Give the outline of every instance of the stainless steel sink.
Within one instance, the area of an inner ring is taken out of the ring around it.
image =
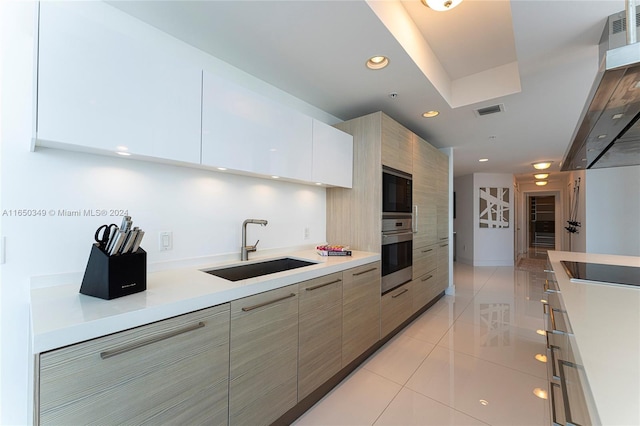
[[[202,271],[209,274],[217,276],[230,281],[237,281],[255,277],[261,276],[303,267],[318,264],[314,262],[307,261],[291,258],[278,259],[248,264],[216,269]]]

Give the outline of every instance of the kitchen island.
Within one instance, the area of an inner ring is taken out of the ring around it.
[[[572,334],[571,341],[576,363],[582,366],[588,383],[583,383],[587,397],[587,404],[592,424],[615,425],[640,425],[640,287],[586,281],[580,282],[570,279],[560,261],[568,261],[626,266],[640,267],[640,257],[553,251],[549,251],[548,257],[556,279],[559,292]]]

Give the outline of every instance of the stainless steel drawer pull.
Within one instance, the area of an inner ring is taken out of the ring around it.
[[[367,269],[363,271],[356,273],[351,274],[354,276],[358,276],[369,272],[374,271],[378,269],[379,268],[375,267],[373,268]]]
[[[543,289],[545,293],[559,293],[559,291],[555,289],[552,289],[549,284],[549,280],[545,280],[545,285],[544,283]]]
[[[558,366],[560,382],[562,391],[563,403],[565,411],[565,417],[567,425],[579,425],[579,423],[574,422],[571,415],[567,383],[564,371],[565,366],[574,368],[578,369],[578,365],[568,361],[562,360],[558,360]]]
[[[434,276],[431,274],[421,279],[422,282],[423,280],[423,282],[428,280],[432,278]]]
[[[559,329],[556,325],[555,312],[564,312],[559,310],[551,308],[550,310],[549,308],[549,312],[552,328],[552,332],[562,334],[572,334],[567,330],[563,330]]]
[[[440,240],[446,240],[449,238],[447,237],[444,237],[440,238]]]
[[[426,249],[428,250],[423,250],[420,252],[425,253],[433,251],[433,249]]]
[[[551,273],[555,274],[555,271],[548,269],[544,269],[544,272],[547,273]]]
[[[447,245],[449,244],[447,244],[440,245],[441,248],[449,246]]]
[[[394,295],[392,295],[392,298],[396,298],[409,291],[409,290],[405,288],[406,289],[404,289],[400,292]]]
[[[289,298],[294,297],[297,295],[295,293],[291,293],[291,294],[286,296],[275,299],[265,302],[247,307],[242,307],[242,311],[246,312],[260,308]]]
[[[563,424],[558,421],[557,417],[555,401],[554,387],[560,388],[560,385],[556,383],[552,382],[550,382],[550,388],[549,386],[551,403],[552,413],[552,425],[561,425]]]
[[[552,377],[557,380],[560,378],[557,371],[556,364],[555,350],[560,349],[560,347],[552,345],[548,345],[549,352],[551,360],[551,363]]]
[[[321,284],[306,288],[306,291],[311,291],[337,283],[343,281],[340,279],[336,279],[336,280],[329,282]]]
[[[104,351],[100,353],[100,358],[105,359],[128,352],[135,349],[139,348],[158,342],[192,331],[205,327],[205,322],[199,322],[199,323],[191,325],[187,327],[164,334],[135,343],[110,350]]]

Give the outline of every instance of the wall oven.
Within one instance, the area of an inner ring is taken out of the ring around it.
[[[413,235],[410,215],[391,217],[388,214],[382,221],[381,267],[382,271],[381,290],[383,294],[411,280],[412,278],[412,267]]]

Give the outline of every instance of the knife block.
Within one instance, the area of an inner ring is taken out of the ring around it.
[[[146,253],[141,247],[134,253],[123,254],[114,256],[108,255],[94,243],[92,247],[79,293],[91,296],[109,300],[147,290],[146,289]]]

